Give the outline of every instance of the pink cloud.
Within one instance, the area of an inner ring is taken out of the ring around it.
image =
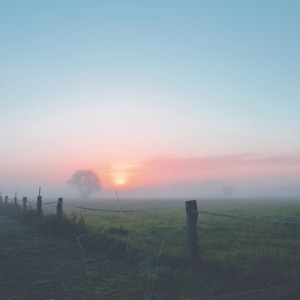
[[[300,174],[300,157],[296,156],[265,156],[245,153],[247,154],[237,154],[213,156],[188,158],[160,157],[149,159],[131,171],[139,185],[144,185],[156,183],[166,183],[183,181],[214,179],[242,178],[265,177],[272,176],[276,173],[284,174],[288,173],[292,174],[296,173]]]

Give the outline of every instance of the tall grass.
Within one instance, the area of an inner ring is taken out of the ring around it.
[[[199,259],[191,264],[186,259],[187,247],[184,209],[180,211],[131,214],[108,213],[78,210],[76,214],[71,206],[64,208],[67,214],[60,220],[54,215],[47,215],[39,219],[35,217],[34,211],[28,212],[27,220],[35,220],[43,231],[55,235],[65,234],[78,237],[82,244],[99,253],[120,262],[126,261],[132,264],[140,279],[138,283],[144,286],[146,299],[183,299],[184,297],[203,296],[244,291],[252,289],[260,289],[269,286],[300,281],[300,225],[263,223],[238,220],[206,215],[199,215],[197,228],[199,252]],[[211,203],[198,201],[198,209],[241,216],[292,221],[300,221],[299,205],[293,202],[281,203],[264,202],[248,203]],[[137,205],[122,203],[123,209],[150,209],[158,205],[162,208],[184,208],[184,202],[172,204],[172,202],[162,204],[145,202]],[[96,208],[110,207],[108,203],[92,203],[85,203],[85,206]],[[10,208],[5,208],[11,213]]]

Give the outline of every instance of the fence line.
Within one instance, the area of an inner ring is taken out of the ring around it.
[[[250,217],[238,216],[227,214],[212,212],[208,211],[198,210],[196,206],[192,208],[189,208],[189,211],[195,214],[202,214],[212,216],[231,218],[239,220],[251,221],[260,222],[277,223],[282,224],[289,224],[300,225],[300,222],[289,221],[277,220],[269,220],[257,218]],[[108,213],[147,213],[179,211],[188,211],[188,208],[184,209],[183,208],[177,209],[161,209],[139,210],[125,210],[119,209],[121,210],[111,209],[101,209],[79,206],[70,203],[66,203],[78,209],[94,211]],[[251,291],[219,296],[207,297],[193,298],[189,300],[197,300],[197,299],[201,300],[208,299],[206,300],[215,299],[240,299],[239,296],[243,296],[250,295],[248,296],[257,295],[262,295],[261,293],[272,289],[274,288],[264,288],[266,289],[255,290]],[[61,209],[60,215],[62,215],[62,204],[63,206],[62,198],[58,198],[58,201],[44,202],[43,204],[47,205],[56,204],[60,203],[61,205],[60,209]],[[30,204],[34,204],[33,202],[25,201]],[[300,290],[300,288],[298,285],[297,289]],[[191,201],[196,202],[196,199]],[[17,201],[22,201],[21,199]],[[195,242],[197,245],[197,240]]]
[[[214,216],[225,217],[237,219],[242,220],[250,221],[263,222],[274,223],[289,224],[300,225],[300,222],[288,221],[279,220],[275,220],[261,219],[249,217],[237,216],[220,213],[198,210],[193,210],[193,212],[197,212],[201,214],[209,215]],[[106,209],[101,209],[91,208],[73,205],[75,207],[81,209],[95,211],[103,212],[126,213],[144,213],[159,212],[180,211],[184,211],[187,209],[163,209],[143,210],[126,210]]]
[[[175,211],[180,211],[185,209],[162,209],[144,210],[117,210],[103,209],[89,208],[80,206],[72,205],[75,207],[80,209],[96,211],[105,212],[128,213],[143,213],[158,212]]]
[[[289,284],[259,289],[242,292],[227,294],[215,296],[201,297],[184,299],[187,300],[234,300],[232,299],[239,300],[243,299],[252,300],[256,300],[277,299],[275,300],[284,299],[296,299],[295,296],[299,296],[300,288],[300,283],[293,283]]]
[[[57,201],[53,201],[51,202],[43,202],[43,206],[44,205],[54,204],[58,202]]]
[[[193,210],[191,211],[197,213],[201,214],[214,216],[231,218],[241,220],[250,221],[263,222],[274,223],[289,224],[300,225],[300,222],[291,221],[277,220],[262,219],[250,217],[240,216],[231,215],[227,214],[213,212],[200,210]],[[127,210],[105,209],[100,209],[87,207],[79,206],[69,203],[64,203],[64,205],[67,204],[71,205],[79,209],[80,209],[103,212],[124,213],[148,213],[159,212],[180,211],[184,211],[187,209],[162,209],[140,210]],[[52,201],[50,202],[43,202],[43,205],[57,204],[57,201]],[[31,201],[27,201],[27,203],[31,204],[35,204],[35,203]],[[23,200],[19,199],[21,200],[17,200],[18,202],[22,202]],[[13,199],[8,199],[8,201],[13,201]]]
[[[210,212],[206,211],[198,210],[193,212],[197,212],[201,214],[224,217],[233,218],[241,220],[253,221],[262,222],[276,223],[289,224],[293,224],[300,225],[300,222],[287,221],[277,220],[271,220],[261,219],[249,217],[237,216],[225,214],[219,213]]]

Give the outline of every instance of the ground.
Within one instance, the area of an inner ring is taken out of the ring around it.
[[[143,291],[137,288],[134,273],[127,262],[118,261],[114,262],[103,255],[91,251],[79,242],[76,236],[72,238],[51,237],[34,228],[11,217],[0,216],[0,299],[82,299],[141,299]]]
[[[2,215],[0,215],[0,299],[55,299],[70,300],[83,299],[87,300],[110,299],[168,300],[209,299],[200,297],[208,296],[212,299],[233,299],[232,293],[239,293],[234,299],[278,299],[300,299],[300,263],[299,259],[300,239],[300,227],[296,224],[289,224],[262,222],[247,222],[237,219],[200,215],[197,228],[199,239],[198,259],[192,262],[186,258],[186,242],[185,211],[172,204],[172,210],[131,215],[102,212],[88,210],[84,216],[81,212],[74,213],[72,203],[63,218],[58,218],[50,211],[43,217],[36,216],[32,209],[23,214],[12,205],[2,206]],[[200,202],[202,210],[250,217],[300,222],[299,207],[298,203],[275,203],[207,204]],[[132,204],[134,209],[149,210],[150,204],[146,203],[142,207]],[[216,297],[230,293],[230,298]],[[98,207],[103,209],[104,204],[100,203]],[[94,207],[96,203],[90,203],[90,207]],[[152,203],[155,208],[159,203]]]

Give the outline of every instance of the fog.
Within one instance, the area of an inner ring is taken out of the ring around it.
[[[253,181],[247,180],[230,181],[220,180],[207,180],[192,182],[178,182],[170,184],[153,185],[136,187],[135,188],[115,187],[120,199],[204,199],[214,199],[233,200],[237,201],[247,199],[248,202],[252,199],[271,198],[284,200],[289,198],[300,199],[300,179],[297,178],[292,180],[273,181],[265,180],[266,181],[258,180]],[[63,182],[60,184],[56,184],[44,182],[42,186],[42,196],[45,198],[55,198],[62,197],[76,199],[93,199],[97,200],[106,199],[115,199],[116,195],[115,188],[111,188],[101,187],[99,182],[92,172],[82,173],[76,171],[68,182]],[[8,195],[11,200],[17,190],[19,198],[26,196],[30,198],[35,198],[38,194],[38,190],[39,184],[32,185],[17,182],[1,182],[0,191],[3,196]]]

